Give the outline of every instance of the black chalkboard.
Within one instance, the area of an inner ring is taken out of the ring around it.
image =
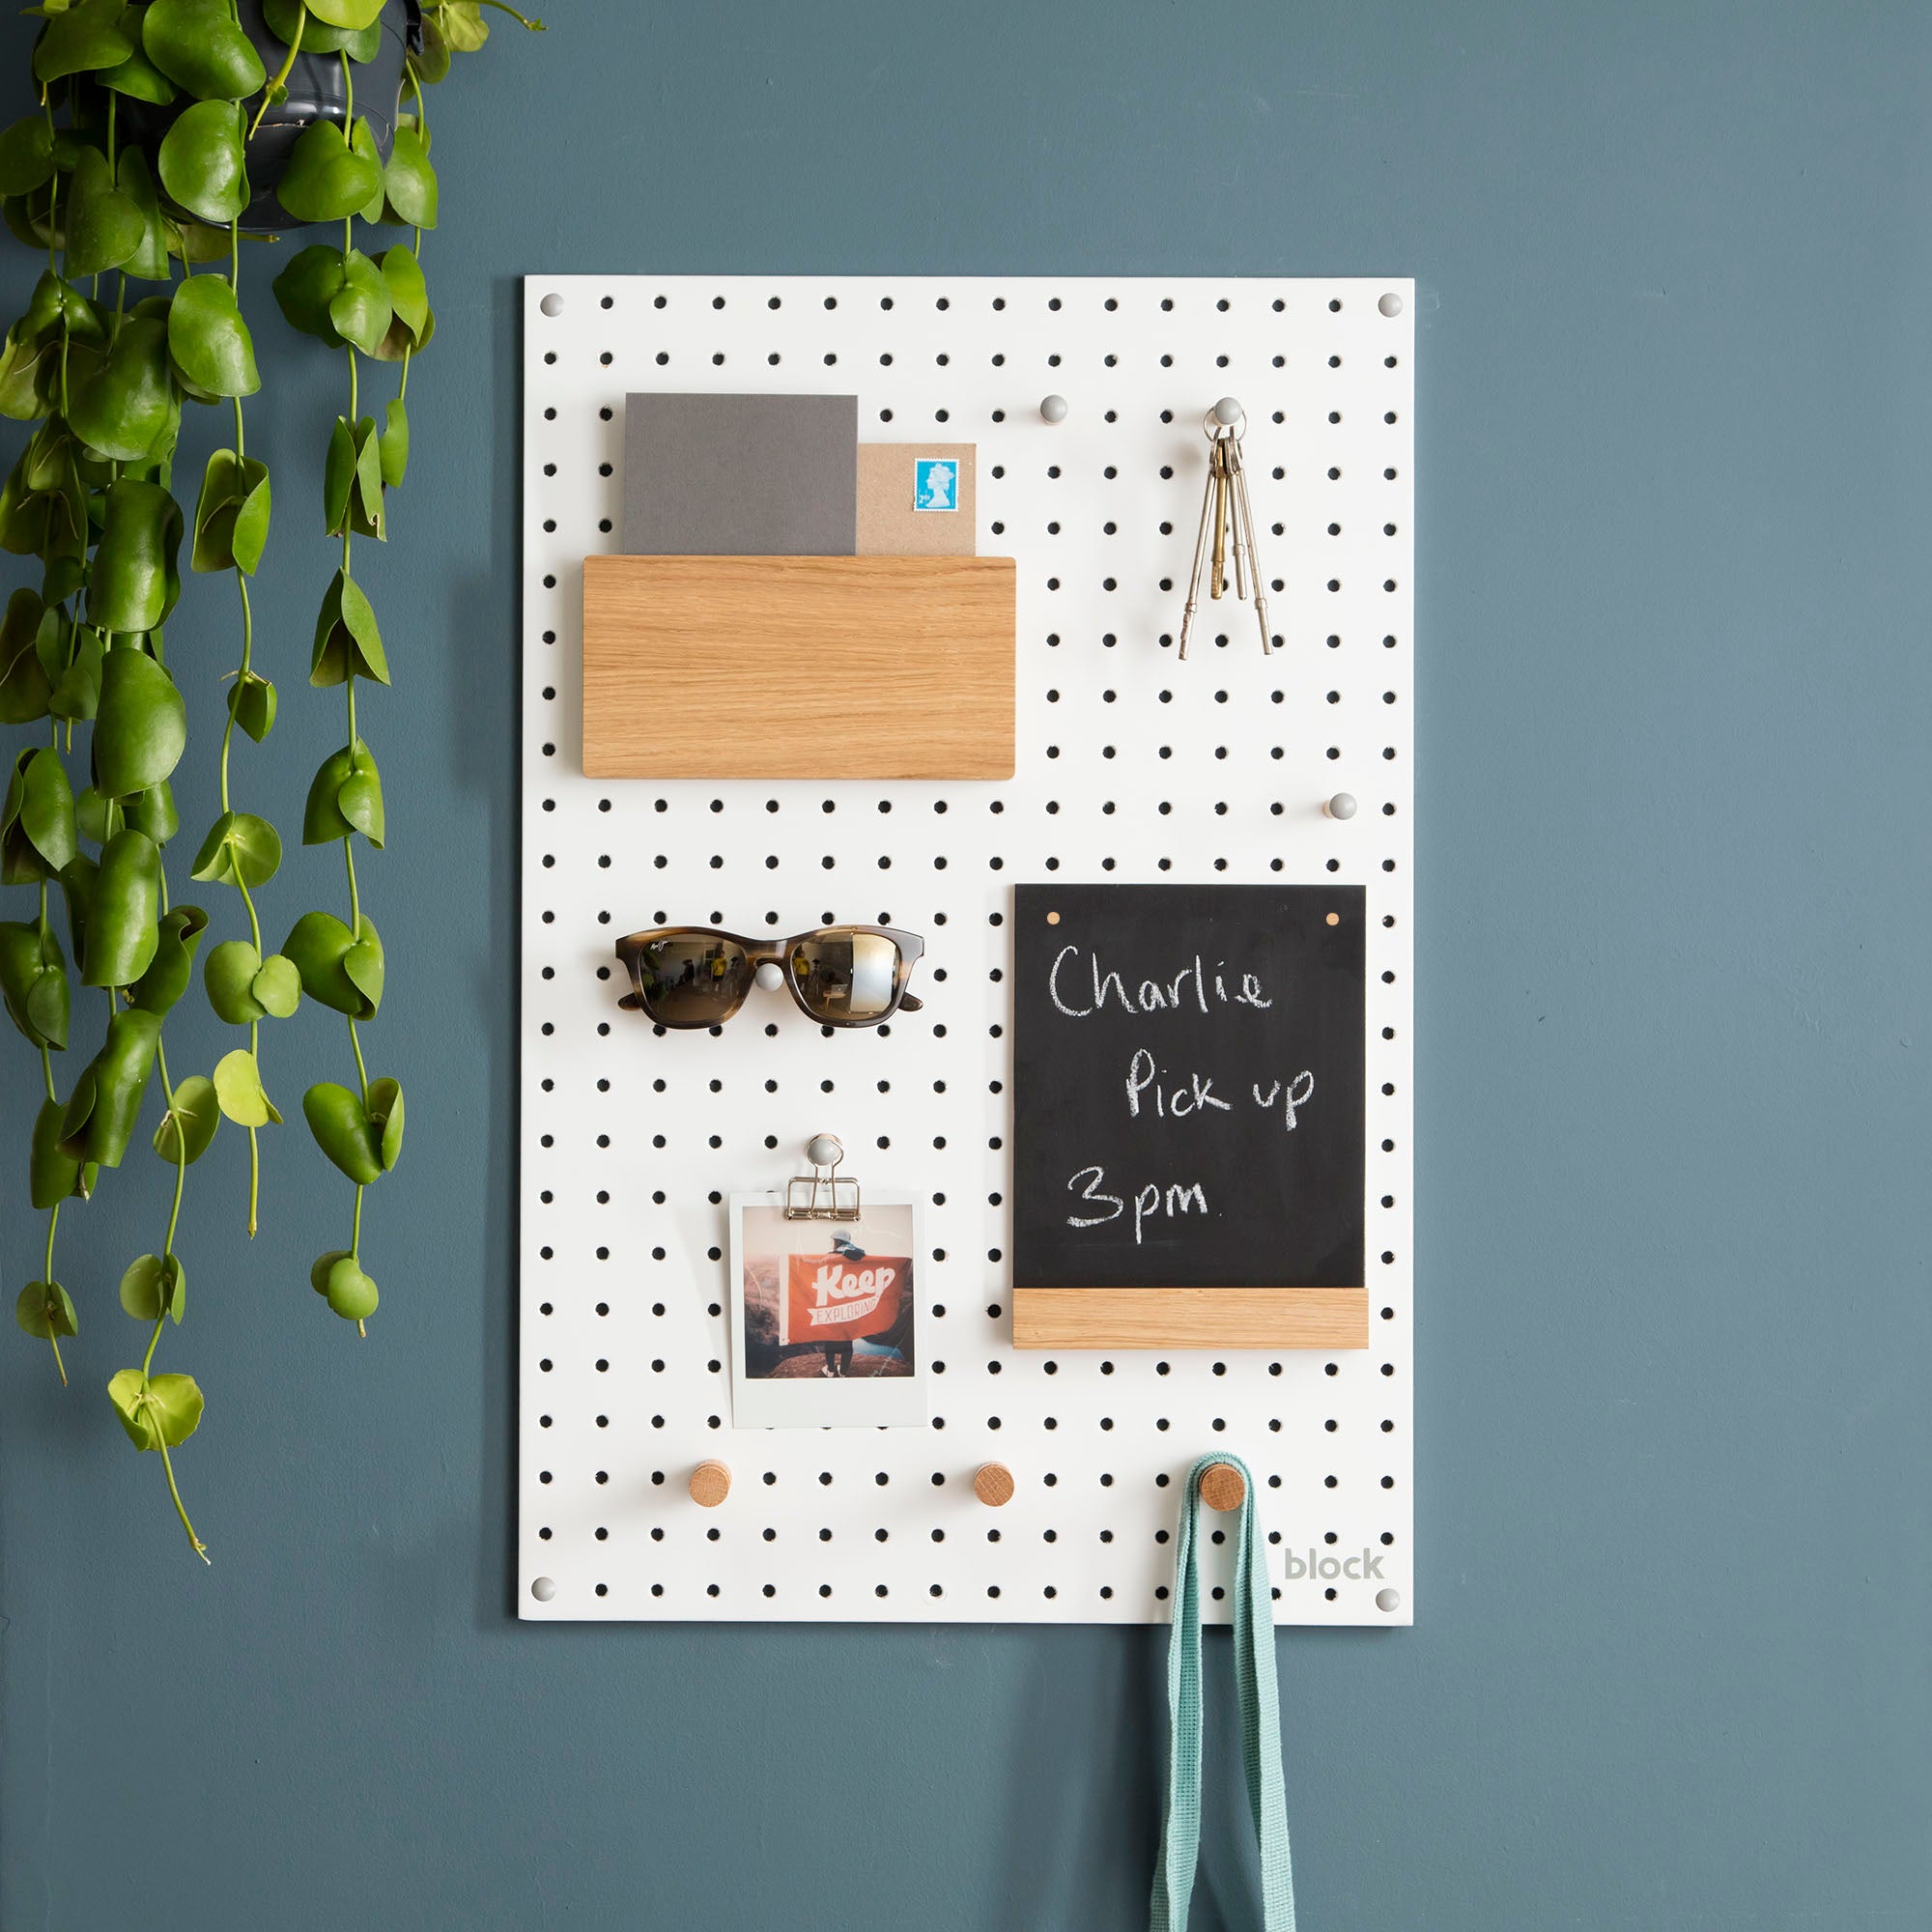
[[[1364,1281],[1364,889],[1345,886],[1023,885],[1014,894],[1014,1287],[1360,1287]]]

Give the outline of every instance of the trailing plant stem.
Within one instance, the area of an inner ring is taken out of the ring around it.
[[[251,141],[259,130],[268,109],[286,83],[299,51],[308,16],[306,7],[298,8],[297,31],[295,41],[290,44],[280,69],[264,86],[261,105],[248,130],[247,138]]]
[[[57,1201],[50,1210],[46,1237],[43,1279],[50,1291],[53,1284],[53,1256],[61,1205]],[[58,1335],[50,1319],[48,1337],[63,1388],[69,1385],[59,1346]]]

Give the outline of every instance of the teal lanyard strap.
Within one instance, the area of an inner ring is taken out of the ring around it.
[[[1239,1459],[1224,1453],[1202,1457],[1187,1477],[1178,1532],[1169,1671],[1170,1743],[1166,1812],[1150,1910],[1151,1932],[1185,1932],[1199,1846],[1202,1775],[1202,1647],[1196,1534],[1201,1478],[1209,1466],[1225,1463],[1240,1472],[1245,1488],[1238,1520],[1233,1637],[1246,1783],[1260,1852],[1264,1932],[1294,1932],[1295,1924],[1275,1678],[1272,1601],[1264,1564],[1256,1548],[1253,1479]]]

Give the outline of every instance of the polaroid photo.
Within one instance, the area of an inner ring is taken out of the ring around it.
[[[729,1200],[733,1417],[737,1428],[925,1426],[928,1420],[927,1378],[918,1329],[918,1258],[923,1254],[919,1205],[910,1195],[887,1193],[866,1188],[861,1218],[851,1221],[789,1220],[779,1192],[734,1193]]]
[[[959,508],[957,461],[950,458],[920,458],[915,461],[914,509],[921,512],[954,512]]]

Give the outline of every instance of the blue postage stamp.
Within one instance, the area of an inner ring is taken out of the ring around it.
[[[915,460],[915,510],[924,512],[957,510],[958,462],[953,459],[923,458]]]

